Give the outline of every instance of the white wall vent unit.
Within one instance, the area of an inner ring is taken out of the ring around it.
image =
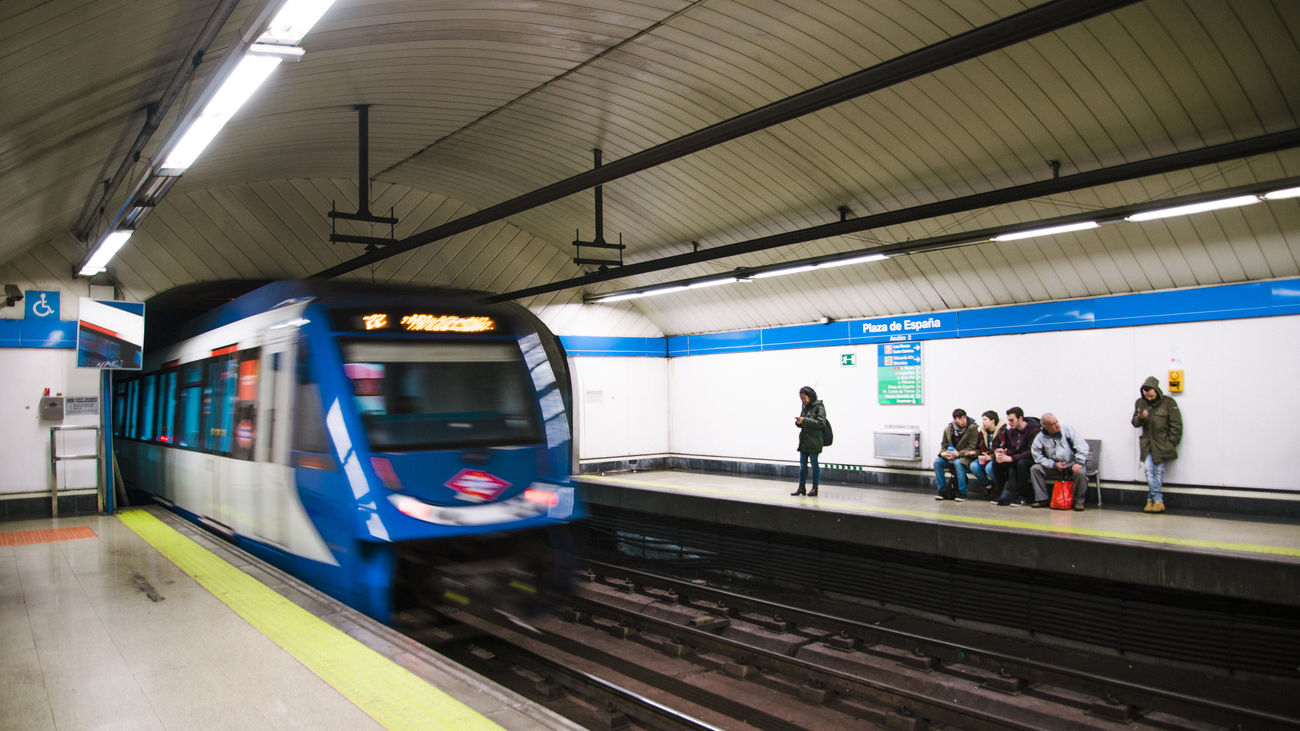
[[[921,435],[919,427],[907,427],[898,429],[889,429],[874,432],[874,458],[879,459],[915,461],[921,460]]]

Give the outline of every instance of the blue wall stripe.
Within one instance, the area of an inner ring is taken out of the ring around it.
[[[77,321],[61,321],[49,319],[0,319],[0,347],[19,348],[45,348],[68,349],[75,348],[77,335]]]
[[[1275,282],[1261,282],[1009,306],[919,315],[838,322],[821,325],[800,325],[742,331],[667,337],[667,357],[923,340],[1073,330],[1300,314],[1300,278]],[[628,351],[592,354],[627,355]]]
[[[627,337],[585,336],[561,336],[560,339],[567,353],[572,356],[604,356],[667,357],[667,342],[665,338]]]
[[[668,357],[935,339],[1203,321],[1300,314],[1300,278],[1273,282],[1261,282],[958,311],[838,322],[821,325],[803,325],[663,338],[586,336],[560,336],[569,355],[584,357]],[[0,319],[0,347],[43,348],[75,348],[77,321]]]

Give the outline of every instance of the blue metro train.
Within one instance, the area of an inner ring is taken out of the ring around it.
[[[147,352],[141,373],[114,381],[115,450],[126,485],[227,536],[244,548],[374,617],[390,622],[403,611],[444,603],[484,603],[509,614],[523,614],[567,592],[573,562],[564,525],[582,516],[570,478],[572,463],[571,386],[565,354],[557,338],[525,308],[514,304],[486,305],[467,293],[326,282],[285,281],[268,284],[201,316],[176,334],[176,343]]]

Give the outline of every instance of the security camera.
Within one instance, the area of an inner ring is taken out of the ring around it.
[[[23,292],[15,284],[5,284],[4,289],[5,307],[12,307],[18,302],[23,300],[24,296]]]

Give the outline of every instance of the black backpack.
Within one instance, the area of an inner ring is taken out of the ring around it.
[[[828,418],[823,417],[823,446],[832,446],[834,439],[833,430]]]

